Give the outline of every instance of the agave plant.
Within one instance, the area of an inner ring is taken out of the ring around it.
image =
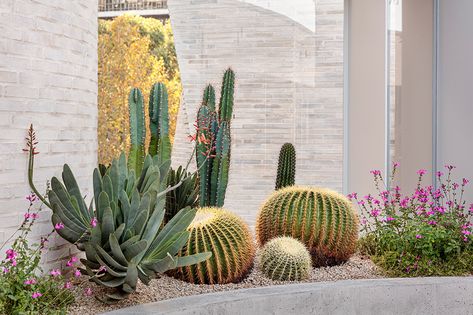
[[[135,290],[139,279],[146,285],[158,274],[174,268],[195,264],[206,260],[211,256],[210,252],[185,256],[176,256],[189,239],[188,227],[195,217],[196,210],[187,209],[176,214],[167,224],[163,225],[165,209],[166,194],[181,184],[181,182],[172,187],[166,187],[170,161],[161,162],[158,156],[153,158],[147,155],[140,175],[136,177],[133,169],[129,170],[123,153],[118,160],[114,160],[103,175],[98,168],[94,170],[93,179],[94,197],[88,208],[83,198],[72,171],[68,165],[64,165],[61,181],[54,176],[51,181],[51,188],[46,199],[40,195],[46,205],[53,210],[52,221],[59,235],[85,252],[86,258],[81,260],[85,267],[85,271],[96,283],[117,290],[113,293],[107,295],[107,301],[123,299]],[[37,191],[33,183],[33,167],[34,145],[30,149],[29,178],[33,191]]]

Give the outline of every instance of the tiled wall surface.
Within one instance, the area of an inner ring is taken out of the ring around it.
[[[342,191],[343,139],[343,0],[299,0],[295,1],[275,0],[271,1],[249,0],[172,0],[168,2],[184,90],[183,101],[179,115],[173,157],[173,164],[184,164],[193,148],[187,141],[187,135],[194,132],[193,125],[205,85],[210,82],[219,89],[222,75],[226,67],[231,66],[237,74],[234,114],[232,125],[232,155],[230,179],[225,206],[242,217],[253,226],[260,205],[273,189],[279,149],[284,142],[293,142],[297,151],[297,184],[323,186]]]
[[[30,192],[27,183],[27,157],[22,151],[27,128],[31,122],[36,129],[39,142],[35,176],[39,188],[45,189],[46,180],[59,175],[63,164],[67,163],[71,166],[84,193],[88,192],[92,171],[96,164],[97,156],[97,1],[27,0],[0,0],[0,243],[4,241],[22,220],[27,205],[24,197]],[[36,226],[34,236],[43,235],[52,229],[50,222],[50,212],[46,210],[40,216],[41,223]],[[48,257],[51,262],[59,256],[67,254],[67,246]],[[57,240],[56,245],[60,245],[61,241]]]

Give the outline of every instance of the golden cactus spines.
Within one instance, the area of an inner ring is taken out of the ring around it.
[[[259,266],[262,272],[268,277],[273,280],[286,281],[290,281],[303,280],[309,277],[309,275],[311,268],[311,257],[304,244],[294,238],[288,237],[277,237],[272,239],[264,245],[259,254]]]
[[[265,201],[260,210],[256,225],[256,233],[259,244],[263,245],[271,239],[278,236],[290,236],[296,238],[306,245],[313,258],[314,266],[331,265],[345,261],[355,252],[358,235],[358,216],[349,200],[344,196],[334,191],[322,188],[294,186],[276,191]]]
[[[240,217],[222,208],[205,207],[197,210],[196,216],[188,229],[190,235],[187,244],[180,253],[187,256],[187,253],[196,253],[209,251],[214,254],[211,258],[201,263],[194,265],[190,268],[184,267],[176,270],[170,274],[177,278],[188,282],[202,284],[222,284],[236,282],[241,280],[245,277],[252,267],[255,253],[254,243],[248,226]]]

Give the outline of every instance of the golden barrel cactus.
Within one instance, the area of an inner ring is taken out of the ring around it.
[[[193,265],[191,268],[185,267],[177,269],[170,274],[177,278],[191,283],[204,284],[221,284],[237,282],[244,278],[253,266],[255,251],[254,242],[248,226],[240,217],[222,208],[205,207],[198,210],[195,218],[188,228],[190,235],[187,244],[180,252],[183,256],[189,253],[212,252],[212,256],[207,260],[198,264]]]
[[[283,236],[290,236],[299,240],[306,245],[313,258],[314,265],[319,266],[336,264],[345,261],[355,252],[358,235],[358,216],[349,200],[344,196],[332,190],[312,187],[293,186],[276,191],[263,203],[258,216],[256,226],[257,237],[259,244],[263,245],[274,237]]]
[[[288,237],[279,237],[274,238],[264,245],[259,254],[259,266],[262,272],[268,277],[273,280],[286,281],[295,281],[307,279],[311,269],[311,257],[304,244],[294,238]]]

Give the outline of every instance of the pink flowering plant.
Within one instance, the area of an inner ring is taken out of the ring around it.
[[[453,180],[452,173],[455,167],[451,165],[445,165],[445,172],[438,171],[435,175],[439,188],[423,184],[423,179],[428,171],[422,169],[417,171],[418,179],[415,191],[410,194],[404,194],[400,186],[387,187],[386,182],[379,170],[372,171],[377,194],[373,195],[360,196],[354,193],[347,196],[357,203],[362,213],[362,231],[365,235],[360,241],[360,250],[372,257],[373,261],[383,268],[389,275],[406,276],[459,275],[473,272],[472,222],[473,205],[468,205],[464,198],[464,193],[469,181],[465,179],[458,183]],[[396,171],[399,165],[395,162],[390,178],[390,183],[394,183]]]
[[[30,236],[33,227],[40,215],[42,207],[34,211],[34,205],[38,198],[32,194],[26,197],[29,203],[28,208],[23,217],[23,221],[18,229],[1,245],[0,250],[5,254],[4,258],[0,263],[0,314],[65,314],[67,306],[74,301],[73,293],[64,286],[66,280],[59,270],[54,270],[45,275],[40,265],[42,255],[47,249],[48,241],[54,231],[41,238],[39,243],[30,243]]]

